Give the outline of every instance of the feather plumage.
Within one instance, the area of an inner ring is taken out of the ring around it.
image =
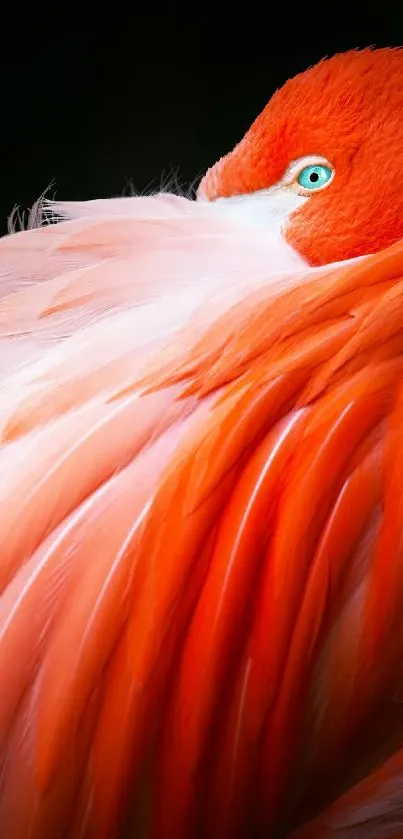
[[[403,243],[399,241],[371,256],[313,269],[281,241],[250,223],[227,217],[215,206],[170,196],[60,205],[54,211],[71,219],[7,237],[0,242],[0,549],[0,834],[8,839],[171,839],[260,837],[396,839],[402,835],[401,756],[403,718],[401,714],[402,500]]]

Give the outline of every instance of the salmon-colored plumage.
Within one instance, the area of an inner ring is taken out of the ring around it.
[[[334,57],[287,84],[274,98],[238,147],[205,176],[197,202],[171,195],[64,204],[51,208],[63,220],[2,238],[0,249],[0,839],[282,839],[382,839],[403,837],[403,571],[403,431],[403,139],[400,114],[403,101],[403,53],[398,50],[367,51]],[[315,154],[327,159],[336,172],[328,187],[309,197],[281,178],[290,163]],[[281,194],[287,217],[281,225],[265,220],[266,204]]]

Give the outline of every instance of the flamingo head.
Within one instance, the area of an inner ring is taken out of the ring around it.
[[[403,51],[397,47],[347,52],[325,60],[292,79],[276,92],[238,145],[208,170],[199,187],[198,199],[218,203],[223,208],[236,207],[240,213],[250,214],[262,224],[277,228],[288,244],[310,265],[321,265],[378,251],[403,237]]]

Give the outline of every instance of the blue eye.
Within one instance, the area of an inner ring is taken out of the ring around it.
[[[304,189],[311,190],[319,189],[326,185],[332,177],[334,171],[328,166],[320,164],[315,165],[309,165],[303,168],[299,174],[298,178],[298,182]]]

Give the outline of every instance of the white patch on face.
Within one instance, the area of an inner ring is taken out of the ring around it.
[[[246,194],[216,199],[210,203],[213,210],[215,209],[220,216],[224,215],[229,218],[239,219],[255,226],[269,227],[279,232],[291,214],[305,204],[310,198],[296,194],[289,189],[277,185],[270,188]]]
[[[246,194],[217,199],[206,202],[209,206],[209,212],[225,219],[264,230],[268,248],[284,255],[284,260],[288,267],[306,265],[306,261],[285,241],[283,234],[290,216],[294,212],[304,205],[310,199],[282,186],[276,185],[270,188]],[[201,194],[197,200],[206,201]]]

